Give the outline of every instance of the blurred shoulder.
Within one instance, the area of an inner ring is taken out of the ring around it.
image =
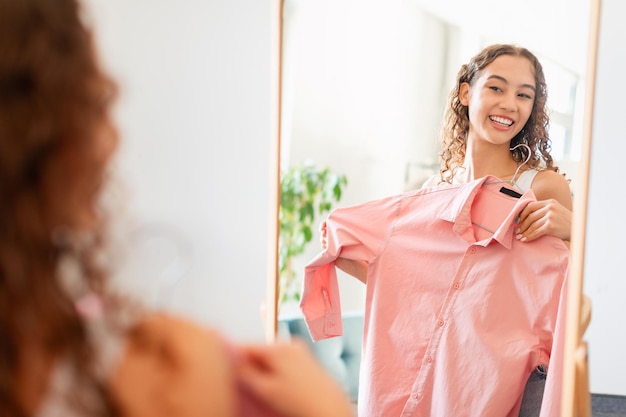
[[[154,314],[145,317],[128,330],[125,340],[125,349],[109,380],[110,390],[125,415],[132,416],[193,416],[210,415],[217,410],[223,410],[223,415],[230,415],[233,407],[233,378],[231,354],[228,345],[221,335],[215,331],[183,318],[165,314]]]

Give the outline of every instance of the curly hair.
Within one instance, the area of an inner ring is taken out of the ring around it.
[[[548,136],[549,117],[546,105],[547,97],[547,87],[542,66],[536,56],[525,48],[507,44],[495,44],[485,48],[463,65],[458,72],[455,85],[450,93],[447,107],[444,116],[442,132],[441,151],[439,155],[441,182],[452,182],[455,170],[464,163],[470,121],[468,107],[462,104],[459,97],[461,86],[464,82],[472,85],[480,75],[481,71],[499,57],[505,55],[527,58],[533,67],[536,85],[536,93],[531,114],[525,125],[519,133],[511,139],[510,146],[513,159],[519,163],[529,158],[527,165],[530,168],[536,168],[540,166],[558,172],[551,155],[551,142]],[[515,148],[520,144],[525,144],[529,146],[532,155],[528,156],[528,149],[522,146]]]
[[[102,133],[102,127],[109,123],[109,108],[116,91],[115,84],[100,70],[91,34],[81,20],[81,10],[77,0],[0,0],[0,202],[0,345],[0,400],[5,410],[0,415],[23,416],[31,414],[32,404],[22,404],[16,384],[25,361],[23,347],[35,343],[39,352],[52,358],[67,357],[82,383],[90,384],[103,398],[97,412],[84,403],[88,414],[114,414],[105,389],[97,380],[93,366],[94,350],[89,341],[86,328],[75,308],[73,298],[63,286],[58,273],[60,260],[69,256],[76,260],[87,289],[97,294],[103,291],[104,268],[95,261],[101,244],[105,219],[100,217],[88,245],[75,245],[58,237],[77,232],[76,220],[87,211],[92,211],[106,177],[107,162],[117,140],[116,135]]]

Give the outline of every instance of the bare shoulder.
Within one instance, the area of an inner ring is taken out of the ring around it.
[[[227,355],[227,346],[224,338],[214,330],[187,319],[173,315],[159,313],[148,316],[140,322],[128,333],[129,349],[143,349],[147,351],[155,347],[161,352],[168,350],[173,354],[189,358],[191,360],[196,359],[197,355],[201,357],[207,357]]]
[[[570,185],[568,180],[563,175],[551,170],[543,170],[538,172],[532,184],[532,189],[535,195],[538,200],[545,200],[554,199],[570,210],[572,209],[572,199]]]
[[[233,377],[227,344],[218,333],[187,320],[162,314],[157,314],[140,322],[128,332],[125,351],[109,380],[110,389],[116,401],[127,416],[139,416],[148,415],[158,417],[167,415],[188,416],[209,415],[216,410],[225,413],[220,415],[230,415],[234,406],[234,400],[232,396]]]

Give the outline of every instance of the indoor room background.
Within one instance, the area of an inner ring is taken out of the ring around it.
[[[274,233],[270,219],[275,213],[275,114],[278,90],[276,82],[276,1],[267,0],[184,0],[155,2],[146,0],[89,0],[87,18],[93,20],[104,63],[120,83],[121,93],[116,112],[123,141],[118,160],[118,171],[133,231],[127,243],[132,249],[121,275],[131,279],[124,284],[157,305],[217,327],[236,340],[264,340],[262,305],[267,295],[267,274],[272,270]],[[335,52],[345,65],[357,65],[379,48],[389,54],[380,60],[366,59],[379,74],[366,78],[354,68],[346,68],[354,73],[352,88],[363,89],[364,97],[377,91],[388,104],[383,111],[392,115],[402,111],[416,116],[412,122],[364,128],[376,114],[361,101],[360,113],[348,122],[362,133],[363,143],[357,149],[345,144],[361,162],[349,163],[337,153],[327,153],[327,163],[348,173],[349,183],[342,205],[401,191],[419,181],[435,163],[439,117],[442,109],[441,95],[459,64],[484,41],[458,30],[458,25],[438,22],[434,10],[422,15],[402,16],[411,36],[399,32],[400,24],[392,30],[363,32],[372,48]],[[620,19],[626,11],[620,0],[603,0],[600,32],[587,223],[584,291],[592,300],[592,321],[584,339],[588,340],[591,392],[626,395],[626,336],[624,332],[626,277],[622,261],[624,226],[619,185],[626,138],[622,128],[624,87],[619,71],[626,63],[625,52],[620,42],[626,31]],[[409,141],[398,153],[412,156],[400,165],[386,165],[389,149],[367,138],[371,135],[391,141],[411,135],[417,124],[427,124],[432,141],[418,149]],[[283,153],[283,165],[307,156],[322,161],[313,151],[323,152],[325,146],[308,138],[306,150],[291,143]],[[439,65],[401,64],[397,55],[402,45],[428,51]],[[318,139],[329,139],[326,134],[343,135],[321,114],[317,120],[299,131]],[[431,31],[445,31],[458,59],[425,42]],[[572,58],[585,48],[586,34],[574,33],[560,51]],[[577,157],[564,145],[562,170],[578,181],[569,159]],[[411,91],[419,83],[437,87],[426,97],[415,97]],[[407,86],[402,95],[385,96],[385,85]],[[384,173],[397,179],[393,188],[374,181]],[[524,22],[533,31],[540,3]],[[569,16],[563,8],[560,14],[546,10],[555,21]],[[397,63],[392,77],[387,74],[383,62]],[[506,11],[514,2],[494,2],[492,6]],[[359,289],[355,287],[356,298],[348,308],[359,309]],[[390,10],[408,2],[384,1]],[[330,81],[338,68],[326,68]],[[283,125],[283,132],[290,132],[297,125]],[[540,50],[541,43],[529,44],[529,49]],[[349,22],[327,22],[338,27]],[[569,141],[575,141],[577,124]],[[285,103],[298,98],[285,96]],[[432,103],[426,110],[421,104]]]

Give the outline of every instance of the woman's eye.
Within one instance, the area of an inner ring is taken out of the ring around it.
[[[489,88],[494,91],[498,92],[502,91],[499,87],[495,86],[490,86]]]
[[[528,94],[524,93],[520,93],[518,96],[525,99],[532,99],[532,96]]]

